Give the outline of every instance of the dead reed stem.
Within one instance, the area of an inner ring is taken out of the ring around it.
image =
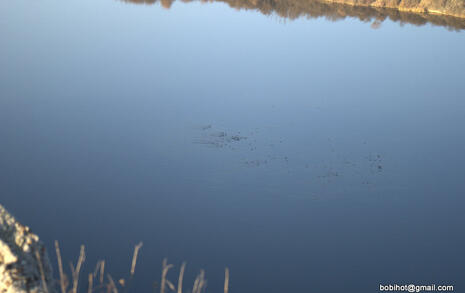
[[[99,281],[100,285],[103,285],[104,278],[105,262],[104,260],[99,260],[96,265],[93,275],[96,279],[97,275],[99,275]]]
[[[85,260],[85,246],[83,245],[81,245],[80,254],[75,268],[71,265],[72,270],[73,284],[72,291],[73,293],[77,293],[79,278],[80,271],[83,263]]]
[[[174,285],[171,281],[167,280],[166,279],[166,284],[167,284],[170,290],[174,291],[176,290]]]
[[[100,272],[100,283],[103,284],[104,278],[105,265],[105,261],[103,260],[101,261]]]
[[[72,286],[71,291],[67,292],[67,288],[69,284],[67,277],[64,273],[61,253],[58,241],[55,241],[55,245],[58,263],[58,267],[60,276],[60,283],[61,293],[73,293],[78,293],[79,275],[85,259],[85,245],[81,246],[79,258],[75,267],[70,262],[70,267],[72,275]],[[87,293],[92,293],[106,288],[107,293],[118,293],[118,288],[111,275],[107,274],[108,283],[104,283],[105,265],[105,261],[101,260],[97,262],[94,272],[88,275],[88,288]],[[160,289],[160,293],[166,293],[168,286],[168,291],[172,291],[178,293],[182,293],[183,289],[183,282],[186,266],[185,261],[181,265],[177,284],[177,288],[172,282],[167,279],[167,275],[169,271],[174,265],[168,263],[166,257],[162,263],[162,271]],[[136,266],[139,252],[144,243],[140,242],[135,246],[132,259],[129,278],[127,283],[122,279],[119,280],[120,285],[123,287],[122,292],[128,293],[130,282],[135,274]],[[207,286],[207,282],[204,270],[201,269],[194,282],[193,286],[192,293],[204,293]],[[49,293],[48,287],[46,282],[44,270],[40,254],[36,251],[35,253],[38,261],[43,287],[44,293]],[[224,293],[229,293],[230,272],[229,268],[225,268]],[[99,281],[98,285],[94,287],[94,278]],[[97,279],[97,274],[100,277]]]
[[[133,277],[134,277],[136,265],[138,257],[139,252],[143,245],[143,242],[139,242],[135,247],[134,249],[131,266],[130,273],[127,284],[124,284],[124,279],[122,286],[126,288],[125,289],[124,292],[128,292],[132,282]],[[126,285],[128,286],[123,286]]]
[[[182,287],[183,279],[186,265],[185,261],[184,263],[182,263],[180,271],[178,280],[178,284],[177,293],[182,293]]]
[[[66,293],[66,287],[64,274],[63,269],[62,259],[59,244],[57,240],[55,242],[55,246],[57,258],[59,272],[60,278],[59,282],[60,284],[61,291],[62,293]]]
[[[166,276],[168,272],[173,266],[172,264],[167,264],[167,259],[165,258],[162,263],[162,275],[160,289],[160,293],[165,293],[165,290],[167,282]]]
[[[108,289],[109,292],[118,293],[118,291],[115,283],[113,279],[110,274],[107,274],[108,280],[109,280]]]
[[[41,276],[42,285],[45,293],[48,293],[48,287],[46,282],[45,277],[42,260],[41,259],[39,251],[35,251],[35,254],[38,262],[40,274]]]
[[[140,249],[143,245],[143,243],[141,242],[135,246],[132,261],[131,270],[130,272],[132,278],[133,274],[134,276],[135,270],[138,254]]]
[[[200,270],[200,272],[196,279],[195,280],[193,288],[192,293],[201,293],[205,288],[206,287],[205,272],[204,270]]]
[[[225,276],[224,289],[224,293],[228,293],[229,289],[229,268],[225,268]]]
[[[89,274],[88,279],[88,293],[92,293],[93,289],[93,274]]]

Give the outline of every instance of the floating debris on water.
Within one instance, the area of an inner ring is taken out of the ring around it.
[[[371,173],[380,172],[383,170],[382,161],[382,157],[380,154],[376,154],[376,155],[371,154],[368,156],[368,160],[370,163]]]
[[[251,167],[260,167],[258,166],[266,164],[269,162],[266,160],[262,160],[258,159],[256,160],[248,160],[244,162],[245,165]]]
[[[338,182],[349,184],[357,183],[363,186],[370,186],[378,182],[375,178],[384,172],[384,158],[380,152],[370,152],[365,149],[357,152],[340,150],[336,141],[332,138],[322,139],[323,146],[317,148],[320,152],[313,153],[297,152],[290,157],[293,149],[287,149],[282,136],[275,137],[275,140],[271,135],[259,134],[259,129],[241,130],[222,129],[209,124],[202,126],[197,138],[193,139],[193,143],[208,147],[240,152],[244,156],[235,158],[245,167],[262,167],[268,165],[283,169],[297,178],[307,178],[308,182],[314,182],[320,184],[332,184]],[[360,141],[360,147],[367,145],[367,141]],[[247,132],[248,136],[240,135]]]
[[[237,135],[233,135],[232,137],[231,135],[231,140],[235,141],[239,141],[245,139],[247,139],[247,137],[245,137]]]
[[[248,138],[240,135],[240,132],[235,133],[230,135],[229,133],[223,130],[214,130],[211,124],[200,127],[203,133],[200,133],[200,137],[194,138],[193,141],[194,144],[200,144],[208,146],[213,146],[219,148],[227,147],[230,149],[237,149],[231,146],[232,143],[237,143]]]
[[[339,172],[330,170],[330,172],[329,170],[326,174],[318,176],[318,178],[326,178],[337,177],[339,176]]]

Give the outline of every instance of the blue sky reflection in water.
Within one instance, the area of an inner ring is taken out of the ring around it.
[[[188,281],[201,268],[206,269],[210,292],[221,290],[224,266],[231,267],[231,292],[377,292],[380,283],[454,284],[459,292],[464,287],[465,247],[464,223],[465,109],[463,76],[465,40],[464,33],[428,24],[421,26],[384,21],[377,30],[353,17],[333,22],[324,18],[287,20],[274,15],[266,16],[254,11],[235,10],[222,3],[174,3],[169,11],[157,5],[137,5],[114,1],[0,1],[0,165],[0,202],[41,236],[52,250],[53,239],[61,240],[65,258],[74,261],[82,242],[88,247],[88,267],[104,257],[113,276],[127,276],[132,248],[139,240],[145,241],[137,271],[136,292],[148,292],[159,276],[162,257],[177,265],[188,260]]]

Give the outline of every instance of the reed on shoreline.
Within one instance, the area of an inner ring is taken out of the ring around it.
[[[108,272],[105,276],[105,261],[101,260],[97,262],[94,272],[88,275],[87,293],[129,293],[131,284],[134,278],[139,251],[144,243],[140,242],[134,248],[128,279],[121,278],[116,282]],[[63,268],[63,262],[60,247],[58,241],[55,241],[55,246],[59,276],[58,282],[60,293],[80,293],[79,286],[80,273],[85,261],[85,246],[81,245],[80,253],[76,265],[70,264],[71,280],[66,274]],[[174,267],[174,264],[169,264],[166,258],[162,261],[162,270],[159,293],[168,293],[170,292],[183,293],[183,282],[186,265],[185,261],[181,265],[176,285],[167,278],[168,271]],[[185,291],[193,293],[202,293],[206,292],[207,282],[204,269],[200,271],[195,280],[191,290]],[[229,293],[229,269],[225,267],[224,293]],[[39,264],[42,261],[38,258]],[[44,286],[48,288],[46,283]]]

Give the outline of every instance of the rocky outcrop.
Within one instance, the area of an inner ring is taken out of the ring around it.
[[[39,240],[38,236],[32,233],[28,227],[17,222],[13,216],[0,205],[0,293],[55,293],[53,281],[52,268],[44,246]]]

